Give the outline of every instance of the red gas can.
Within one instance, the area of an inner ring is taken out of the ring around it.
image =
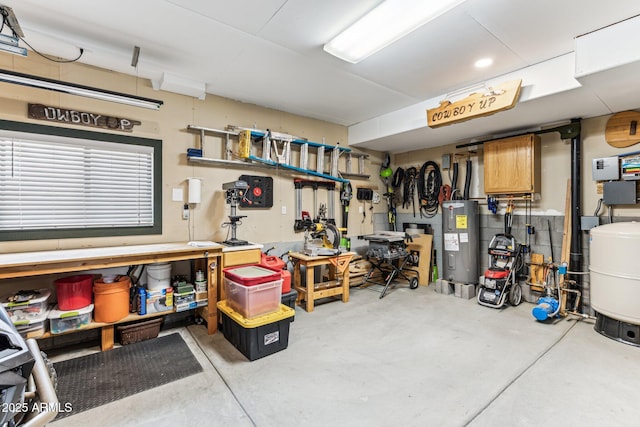
[[[282,280],[282,293],[284,294],[290,292],[291,288],[291,273],[286,269],[286,265],[284,261],[280,258],[276,256],[272,256],[262,253],[260,266],[276,271],[280,272]]]

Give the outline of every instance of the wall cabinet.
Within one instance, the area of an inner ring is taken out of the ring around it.
[[[483,143],[484,161],[484,192],[489,195],[505,194],[540,193],[540,175],[541,161],[539,136],[532,134],[528,134]]]

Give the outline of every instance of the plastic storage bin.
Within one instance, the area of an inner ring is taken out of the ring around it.
[[[93,291],[93,275],[79,275],[64,277],[54,281],[57,296],[58,306],[60,310],[74,310],[86,307],[92,303]]]
[[[228,268],[224,270],[225,276],[225,294],[230,307],[246,318],[250,319],[277,311],[280,303],[281,288],[282,284],[280,273],[257,265],[244,266]]]
[[[48,313],[48,309],[44,309],[46,310],[41,311],[39,315],[19,320],[13,322],[17,330],[23,337],[28,338],[37,338],[41,336],[45,333]]]
[[[229,307],[226,301],[221,301],[216,304],[222,315],[222,327],[225,338],[245,356],[251,361],[267,356],[287,348],[288,344],[290,324],[295,313],[291,308],[281,305],[276,312],[253,319],[247,319]]]
[[[251,319],[277,311],[280,304],[282,280],[279,279],[269,282],[251,286],[245,286],[232,280],[225,278],[225,293],[229,307],[240,314],[247,319]]]
[[[49,289],[40,289],[38,290],[22,290],[15,294],[2,297],[1,301],[12,322],[31,319],[38,317],[47,310],[51,292]]]
[[[251,286],[274,281],[281,278],[280,272],[257,265],[249,265],[247,266],[233,267],[224,269],[225,278],[228,278],[235,282],[245,286]]]
[[[295,309],[295,305],[297,297],[297,291],[294,289],[286,293],[283,293],[281,297],[281,303],[293,309]]]
[[[78,310],[68,311],[61,311],[57,305],[49,314],[48,317],[50,324],[50,330],[52,334],[58,334],[69,331],[79,329],[91,323],[92,313],[94,308],[93,304]]]

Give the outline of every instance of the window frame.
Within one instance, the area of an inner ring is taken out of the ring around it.
[[[13,131],[34,134],[34,139],[39,135],[50,135],[67,138],[87,139],[87,140],[147,146],[153,148],[153,226],[115,227],[75,228],[65,228],[30,230],[0,230],[0,241],[12,241],[80,238],[116,236],[128,236],[162,234],[162,140],[144,138],[126,135],[97,132],[53,126],[49,126],[30,123],[9,121],[0,119],[0,130]]]

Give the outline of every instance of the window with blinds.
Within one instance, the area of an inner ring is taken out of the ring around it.
[[[126,136],[38,126],[58,134],[50,134],[0,130],[0,234],[6,240],[20,239],[21,234],[30,238],[45,238],[53,236],[57,238],[105,235],[148,234],[161,230],[156,209],[159,205],[155,199],[160,183],[156,182],[156,168],[157,150],[162,148],[157,144],[148,144],[148,140]],[[102,140],[90,139],[99,134]]]

